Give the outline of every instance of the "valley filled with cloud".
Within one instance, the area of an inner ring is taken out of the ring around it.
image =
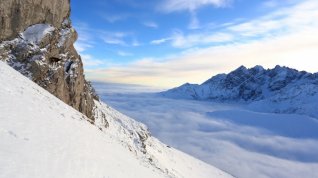
[[[316,151],[318,148],[318,120],[306,116],[291,114],[277,114],[256,112],[249,110],[244,104],[233,104],[219,103],[208,101],[185,100],[164,98],[156,94],[161,89],[154,89],[135,85],[131,86],[127,85],[95,83],[94,85],[102,99],[121,112],[146,124],[154,135],[165,143],[183,151],[217,167],[237,177],[249,177],[252,175],[257,175],[257,177],[273,177],[280,178],[287,177],[291,178],[308,177],[314,177],[318,176],[316,169],[318,168],[318,155]]]

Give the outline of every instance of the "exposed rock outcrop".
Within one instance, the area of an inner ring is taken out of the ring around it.
[[[70,0],[0,0],[0,41],[15,38],[21,31],[25,30],[25,28],[34,24],[43,23],[51,24],[59,29],[62,25],[62,22],[69,17],[70,13]]]
[[[94,99],[98,98],[89,82],[85,80],[82,61],[73,45],[77,38],[77,33],[72,27],[69,17],[70,13],[70,4],[69,0],[0,0],[0,60],[6,61],[8,64],[50,92],[63,101],[84,114],[94,123]]]

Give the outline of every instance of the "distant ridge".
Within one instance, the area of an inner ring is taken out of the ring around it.
[[[187,83],[179,87],[171,89],[160,94],[166,97],[184,99],[208,100],[226,102],[237,102],[249,104],[249,107],[259,111],[273,112],[278,113],[294,113],[303,114],[318,118],[318,73],[313,74],[305,71],[301,71],[283,66],[278,65],[272,69],[265,69],[261,66],[258,65],[252,68],[246,68],[245,66],[241,66],[235,70],[227,74],[219,74],[209,79],[200,85]]]

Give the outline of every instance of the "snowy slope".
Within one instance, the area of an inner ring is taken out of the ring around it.
[[[308,115],[312,117],[318,118],[318,107],[317,103],[318,95],[318,73],[313,74],[303,71],[299,71],[286,67],[277,66],[272,69],[265,69],[259,65],[249,69],[243,66],[242,66],[227,74],[220,74],[213,77],[200,85],[194,84],[185,84],[179,87],[160,93],[163,96],[174,98],[205,100],[209,100],[225,102],[236,102],[249,104],[248,108],[258,111],[280,113],[294,113]]]
[[[215,168],[172,148],[166,146],[150,135],[145,126],[119,113],[103,103],[99,103],[96,112],[100,117],[98,127],[87,122],[85,116],[70,107],[5,64],[0,62],[0,163],[0,177],[22,177],[26,178],[47,177],[102,177],[121,178],[128,177],[144,178],[169,177],[209,178],[218,177],[225,178],[231,176]]]

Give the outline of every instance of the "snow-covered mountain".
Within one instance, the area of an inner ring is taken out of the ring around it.
[[[181,152],[162,143],[155,138],[151,136],[146,126],[133,120],[111,108],[106,104],[95,101],[96,120],[95,125],[89,122],[87,117],[63,102],[4,63],[0,61],[0,159],[0,177],[6,178],[22,177],[26,178],[47,177],[81,177],[85,178],[90,177],[100,178],[105,177],[119,178],[130,177],[143,178],[168,177],[211,178],[215,177],[226,178],[233,177],[220,170]]]
[[[318,100],[318,73],[314,73],[314,74],[303,71],[299,71],[286,67],[277,66],[272,69],[265,69],[261,66],[256,66],[252,68],[247,68],[242,66],[227,74],[220,74],[213,77],[200,85],[194,84],[185,84],[179,87],[160,93],[162,95],[167,97],[187,99],[210,100],[225,102],[242,102],[247,103],[249,108],[255,110],[260,111],[280,113],[294,113],[303,114],[318,118],[318,105],[316,104]]]

